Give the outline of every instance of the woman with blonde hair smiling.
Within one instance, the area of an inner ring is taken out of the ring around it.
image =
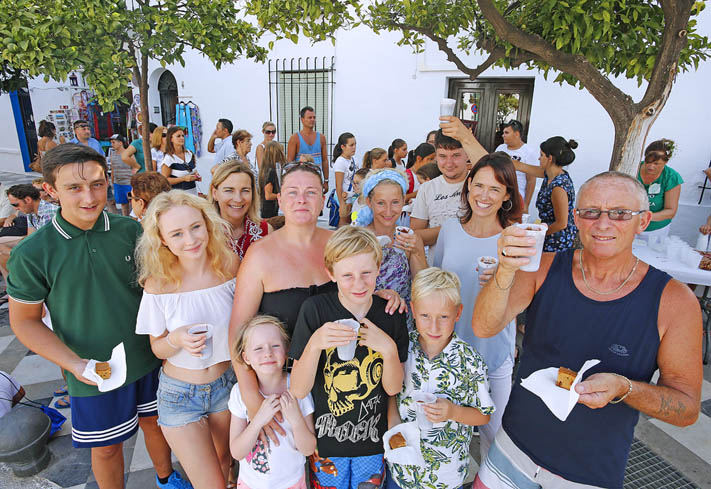
[[[151,347],[156,357],[166,360],[161,370],[157,394],[158,422],[167,441],[196,489],[225,487],[230,466],[228,400],[235,377],[231,368],[227,336],[239,260],[229,251],[225,229],[227,225],[208,201],[178,189],[155,196],[142,223],[144,232],[137,244],[136,253],[140,285],[145,289],[137,317],[136,334],[150,334]]]
[[[215,169],[212,179],[208,198],[214,205],[219,215],[229,223],[230,227],[228,238],[230,248],[242,259],[248,248],[253,242],[262,238],[272,231],[267,222],[262,220],[259,213],[260,205],[260,200],[255,176],[247,164],[232,159],[224,162]]]

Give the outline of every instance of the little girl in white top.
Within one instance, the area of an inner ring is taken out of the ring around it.
[[[230,391],[235,381],[228,350],[228,331],[230,314],[235,292],[235,277],[239,262],[228,246],[225,230],[227,225],[208,201],[178,189],[157,195],[152,201],[142,222],[144,230],[136,249],[140,284],[145,288],[137,318],[136,334],[149,334],[152,350],[157,357],[166,360],[161,370],[157,394],[158,422],[167,441],[196,489],[212,489],[226,486],[231,461],[228,434],[230,416],[227,407]],[[205,333],[189,332],[197,324]]]
[[[232,414],[230,429],[230,447],[232,455],[240,464],[237,489],[306,489],[305,458],[313,453],[316,447],[313,420],[313,402],[310,394],[300,401],[289,394],[289,377],[283,369],[288,349],[289,337],[281,323],[275,317],[263,315],[254,317],[238,333],[234,350],[235,361],[245,364],[255,371],[259,384],[259,389],[265,399],[257,413],[250,421],[238,385],[233,386],[228,406]],[[279,445],[273,444],[267,446],[258,438],[261,430],[279,410],[284,418],[281,424],[287,435],[277,434]]]

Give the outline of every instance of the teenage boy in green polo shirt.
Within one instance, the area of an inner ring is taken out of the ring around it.
[[[10,297],[10,324],[18,339],[30,349],[62,367],[66,371],[72,411],[72,439],[75,447],[91,447],[92,468],[100,489],[119,489],[123,487],[124,462],[121,443],[132,436],[140,426],[144,433],[147,447],[157,473],[156,484],[161,488],[191,488],[172,468],[169,448],[157,424],[156,394],[160,361],[153,355],[147,337],[135,334],[135,325],[142,292],[136,281],[133,255],[136,241],[141,231],[140,225],[128,218],[106,213],[104,209],[107,197],[107,167],[105,157],[90,148],[75,144],[62,144],[47,152],[43,158],[44,189],[62,205],[50,224],[31,235],[14,248],[8,263],[10,273],[7,290]],[[122,387],[101,393],[93,382],[82,376],[89,359],[108,360],[113,348],[122,341],[126,348],[127,378]],[[51,312],[53,332],[41,322],[44,302]]]

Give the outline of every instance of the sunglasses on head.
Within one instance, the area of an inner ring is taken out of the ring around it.
[[[588,220],[598,220],[603,213],[607,215],[610,220],[619,221],[626,221],[632,219],[632,217],[646,212],[645,210],[634,211],[627,209],[616,209],[604,210],[596,208],[588,208],[584,209],[576,209],[575,212],[580,218]]]
[[[146,202],[144,201],[146,200],[139,197],[135,197],[132,193],[133,192],[128,192],[127,194],[127,198],[130,200],[138,200]]]
[[[322,182],[322,177],[321,168],[313,163],[296,161],[291,163],[284,165],[282,169],[282,178],[294,171],[301,169],[317,175]]]
[[[523,128],[522,123],[517,120],[510,120],[510,121],[506,123],[505,127],[510,127],[515,131],[521,133]]]
[[[265,130],[264,132],[265,134],[269,134],[273,135],[276,134],[276,130]]]

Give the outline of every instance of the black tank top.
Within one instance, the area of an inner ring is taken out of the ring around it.
[[[301,306],[306,299],[312,296],[326,292],[337,291],[337,286],[335,282],[327,282],[321,285],[312,285],[308,287],[298,287],[263,293],[262,300],[259,307],[259,313],[273,315],[282,321],[285,325],[290,338],[292,336]]]
[[[597,372],[617,373],[636,381],[649,382],[658,365],[656,361],[659,344],[658,313],[661,295],[671,276],[650,266],[639,285],[626,296],[606,302],[595,301],[583,295],[574,284],[572,276],[573,249],[556,254],[545,281],[534,297],[528,311],[521,363],[503,419],[503,427],[514,443],[537,464],[570,481],[608,488],[622,488],[625,468],[639,412],[623,403],[610,404],[596,411],[578,403],[565,422],[561,422],[549,410],[540,398],[520,385],[520,380],[540,369],[563,366],[577,371],[588,359],[600,359],[600,363],[586,372],[585,378]]]

